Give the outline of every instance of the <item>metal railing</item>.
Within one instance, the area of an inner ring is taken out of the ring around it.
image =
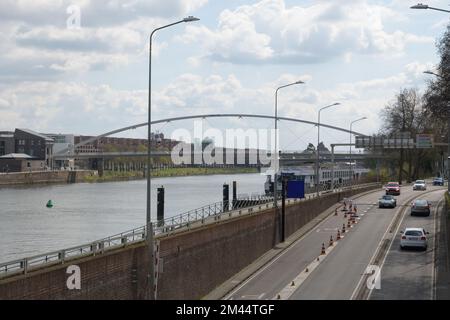
[[[0,278],[14,274],[25,274],[29,271],[46,266],[64,263],[73,259],[77,259],[81,257],[86,256],[101,254],[111,249],[120,247],[145,240],[146,231],[144,227],[140,227],[111,236],[86,244],[34,256],[16,260],[4,263],[0,263]]]
[[[27,274],[27,272],[47,266],[62,264],[68,261],[87,256],[93,256],[98,254],[102,254],[110,250],[145,241],[146,237],[146,227],[142,226],[137,228],[85,244],[61,250],[46,253],[2,263],[0,263],[0,279],[8,276],[20,274]],[[273,207],[273,197],[264,195],[253,195],[247,198],[239,197],[236,201],[243,201],[233,209],[232,200],[230,200],[229,206],[224,209],[223,202],[218,202],[193,210],[188,211],[182,214],[159,221],[154,222],[154,229],[153,231],[155,236],[185,228],[197,224],[201,225],[219,220],[225,215],[230,218],[235,214],[239,215],[244,214],[252,214],[259,210],[263,210]],[[304,201],[315,197],[315,193],[308,195],[303,199],[291,199],[286,202],[289,204],[293,202]],[[379,185],[379,183],[365,183],[367,184],[354,185],[352,189],[359,189],[371,186]],[[330,192],[340,192],[350,188],[344,187]]]

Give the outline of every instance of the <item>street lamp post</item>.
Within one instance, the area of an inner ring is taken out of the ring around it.
[[[447,137],[448,135],[447,144],[448,144],[447,149],[447,154],[448,152],[447,159],[447,171],[448,187],[448,191],[450,194],[450,99],[448,100],[447,101],[447,126],[448,130]],[[427,70],[422,73],[433,75],[445,81],[444,77],[434,72]]]
[[[450,13],[450,11],[448,10],[442,9],[431,7],[425,4],[419,3],[416,5],[414,5],[409,8],[414,9],[429,9],[439,11]]]
[[[319,180],[320,158],[319,144],[320,142],[320,115],[322,110],[335,106],[340,105],[340,103],[334,103],[323,107],[319,109],[318,114],[318,125],[317,123],[318,131],[317,141],[316,156],[316,171],[315,169],[316,175],[316,196],[319,197]]]
[[[155,299],[154,291],[153,248],[153,226],[151,220],[151,166],[150,162],[151,156],[151,74],[152,70],[151,66],[152,58],[152,42],[153,36],[156,31],[185,22],[190,22],[197,21],[200,19],[190,16],[176,22],[159,27],[153,30],[150,35],[149,40],[149,71],[148,94],[148,139],[147,162],[147,183],[146,206],[146,240],[148,245],[150,258],[148,278],[149,282],[150,299],[152,300]]]
[[[352,142],[352,127],[353,123],[355,123],[359,121],[365,120],[368,118],[366,117],[362,117],[351,122],[350,125],[350,139],[349,152],[350,176],[350,189],[352,189],[353,181],[353,171],[352,160],[352,156],[351,152],[352,152],[351,146]]]
[[[277,188],[277,184],[278,160],[278,156],[279,156],[277,148],[278,148],[277,141],[278,137],[277,132],[278,108],[278,92],[280,89],[299,84],[303,84],[305,82],[301,81],[297,81],[292,83],[278,87],[275,92],[275,118],[274,122],[275,132],[275,152],[274,152],[276,164],[274,168],[274,189],[273,187],[274,193],[274,202],[275,214],[277,217],[278,209]]]

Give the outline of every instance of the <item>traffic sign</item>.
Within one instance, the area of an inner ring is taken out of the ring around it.
[[[416,148],[433,148],[433,135],[431,134],[417,134],[416,137]]]

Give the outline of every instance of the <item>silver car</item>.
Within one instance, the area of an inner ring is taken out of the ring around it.
[[[416,215],[418,215],[429,216],[431,212],[431,205],[427,200],[421,199],[415,199],[411,206],[411,216]]]
[[[386,208],[384,207],[395,208],[396,206],[396,199],[391,195],[383,195],[382,198],[380,198],[378,202],[379,208]]]
[[[413,190],[426,190],[426,184],[424,180],[416,180],[413,186]]]
[[[405,230],[401,232],[400,248],[403,249],[406,247],[410,247],[421,248],[426,251],[428,243],[427,240],[427,236],[430,232],[426,232],[423,228],[405,228]]]

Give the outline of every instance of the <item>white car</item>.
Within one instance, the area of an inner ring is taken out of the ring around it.
[[[426,190],[426,184],[424,180],[416,180],[413,186],[413,190]]]
[[[406,247],[412,247],[421,248],[426,251],[428,244],[427,236],[430,232],[426,232],[423,228],[405,228],[405,230],[401,232],[400,248],[403,249]]]

